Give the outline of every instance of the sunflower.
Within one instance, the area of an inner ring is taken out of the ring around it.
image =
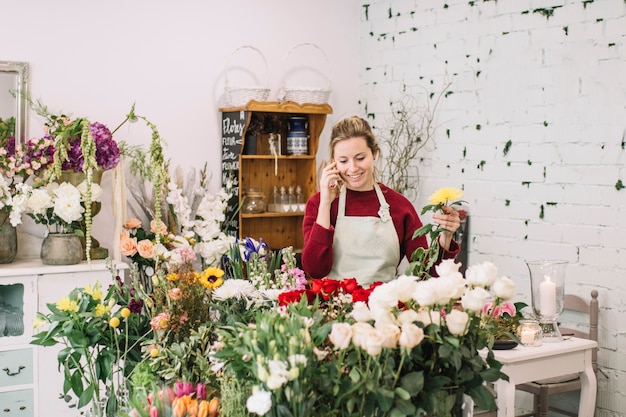
[[[209,267],[203,271],[200,275],[199,280],[201,284],[205,287],[209,289],[214,289],[219,287],[223,284],[224,280],[223,279],[224,271],[216,267]]]

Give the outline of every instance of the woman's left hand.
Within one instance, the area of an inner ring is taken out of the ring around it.
[[[433,214],[432,218],[434,223],[438,225],[443,229],[443,233],[439,237],[440,246],[447,250],[449,249],[453,234],[457,231],[460,226],[460,217],[458,212],[453,208],[449,206],[442,206],[442,211],[445,213],[439,214]]]

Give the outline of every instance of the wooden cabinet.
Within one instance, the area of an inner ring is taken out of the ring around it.
[[[56,302],[76,287],[80,287],[100,281],[104,290],[113,282],[113,277],[103,260],[64,266],[44,266],[38,258],[29,260],[16,260],[10,264],[5,264],[0,267],[0,304],[2,308],[0,315],[0,383],[0,415],[29,417],[44,416],[57,416],[78,417],[81,413],[62,399],[63,376],[58,369],[57,355],[62,346],[42,347],[29,344],[35,331],[32,326],[37,310],[48,314],[47,303]],[[117,263],[116,268],[123,271],[127,269],[127,265]]]
[[[317,191],[317,171],[316,154],[318,149],[320,136],[325,124],[327,115],[332,113],[332,108],[327,104],[299,104],[292,102],[262,102],[250,101],[246,106],[239,108],[228,108],[220,109],[222,116],[222,184],[232,181],[235,194],[229,204],[227,219],[230,219],[244,200],[246,190],[257,189],[263,193],[267,207],[273,202],[274,187],[287,187],[301,188],[302,204]],[[242,238],[251,237],[258,240],[262,238],[273,250],[292,245],[297,252],[303,248],[302,223],[304,214],[301,206],[298,210],[286,211],[266,211],[259,213],[250,213],[240,210],[227,225],[230,233]],[[308,140],[306,153],[298,154],[289,154],[288,148],[289,120],[298,117],[305,117]],[[265,121],[265,128],[258,128],[259,121]]]

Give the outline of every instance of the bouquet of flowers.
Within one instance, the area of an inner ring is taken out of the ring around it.
[[[54,150],[53,141],[47,138],[37,139],[31,139],[25,144],[16,144],[15,138],[12,136],[0,142],[0,209],[9,212],[9,219],[12,225],[16,226],[21,223],[21,216],[24,212],[26,199],[31,186],[38,186],[42,184],[42,178],[52,163]]]
[[[505,377],[490,350],[493,343],[493,322],[482,314],[483,306],[490,301],[497,307],[515,294],[514,284],[507,277],[496,277],[497,270],[490,262],[469,267],[466,280],[459,271],[460,265],[449,259],[437,266],[438,277],[420,281],[416,276],[402,276],[388,283],[376,284],[365,290],[349,279],[333,283],[328,280],[319,281],[313,289],[280,294],[284,305],[276,312],[260,312],[253,326],[242,326],[223,330],[215,356],[225,361],[225,371],[234,372],[238,378],[248,378],[256,388],[249,393],[247,411],[261,415],[303,415],[302,407],[316,409],[316,415],[373,416],[419,416],[425,413],[448,417],[463,394],[470,395],[481,408],[495,407],[495,400],[484,384]],[[306,369],[299,368],[299,361],[288,355],[302,355],[306,360]],[[303,339],[311,342],[305,346],[299,345]]]
[[[187,382],[177,381],[173,387],[167,386],[159,389],[155,389],[148,393],[140,392],[132,399],[131,404],[133,407],[130,413],[124,415],[128,417],[215,417],[218,415],[219,399],[216,397],[208,398],[205,385],[201,383],[195,385]]]
[[[27,214],[34,219],[36,223],[45,225],[49,231],[59,233],[74,233],[81,230],[79,223],[83,218],[85,212],[86,188],[86,182],[81,183],[77,188],[69,183],[64,182],[60,184],[53,182],[43,187],[35,188],[27,187],[26,197],[24,205]],[[102,190],[98,184],[92,184],[92,189],[91,194],[94,201],[98,200],[102,194]]]
[[[57,302],[47,304],[50,313],[37,312],[35,328],[45,327],[33,336],[32,344],[43,346],[53,346],[58,344],[63,347],[58,356],[59,365],[64,375],[63,394],[67,395],[71,392],[76,396],[78,408],[101,405],[111,412],[121,407],[120,401],[125,399],[125,380],[141,359],[141,343],[151,331],[147,323],[146,317],[137,312],[137,295],[134,290],[123,284],[115,269],[109,265],[116,282],[108,290],[104,290],[99,282],[76,288]]]

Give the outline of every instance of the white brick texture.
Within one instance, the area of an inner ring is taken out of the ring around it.
[[[569,261],[566,291],[584,295],[597,288],[601,296],[599,365],[606,375],[599,373],[597,416],[626,416],[625,382],[626,371],[626,188],[619,190],[618,181],[626,185],[626,8],[625,0],[449,0],[375,0],[362,2],[361,104],[376,129],[384,129],[390,113],[389,102],[401,97],[403,88],[426,100],[431,92],[436,97],[450,81],[449,93],[440,103],[436,113],[437,130],[432,145],[416,158],[420,186],[415,202],[417,208],[425,205],[429,194],[443,186],[464,188],[470,214],[469,264],[489,260],[497,264],[501,273],[517,281],[519,298],[530,303],[528,275],[524,260],[542,258],[565,259]]]

